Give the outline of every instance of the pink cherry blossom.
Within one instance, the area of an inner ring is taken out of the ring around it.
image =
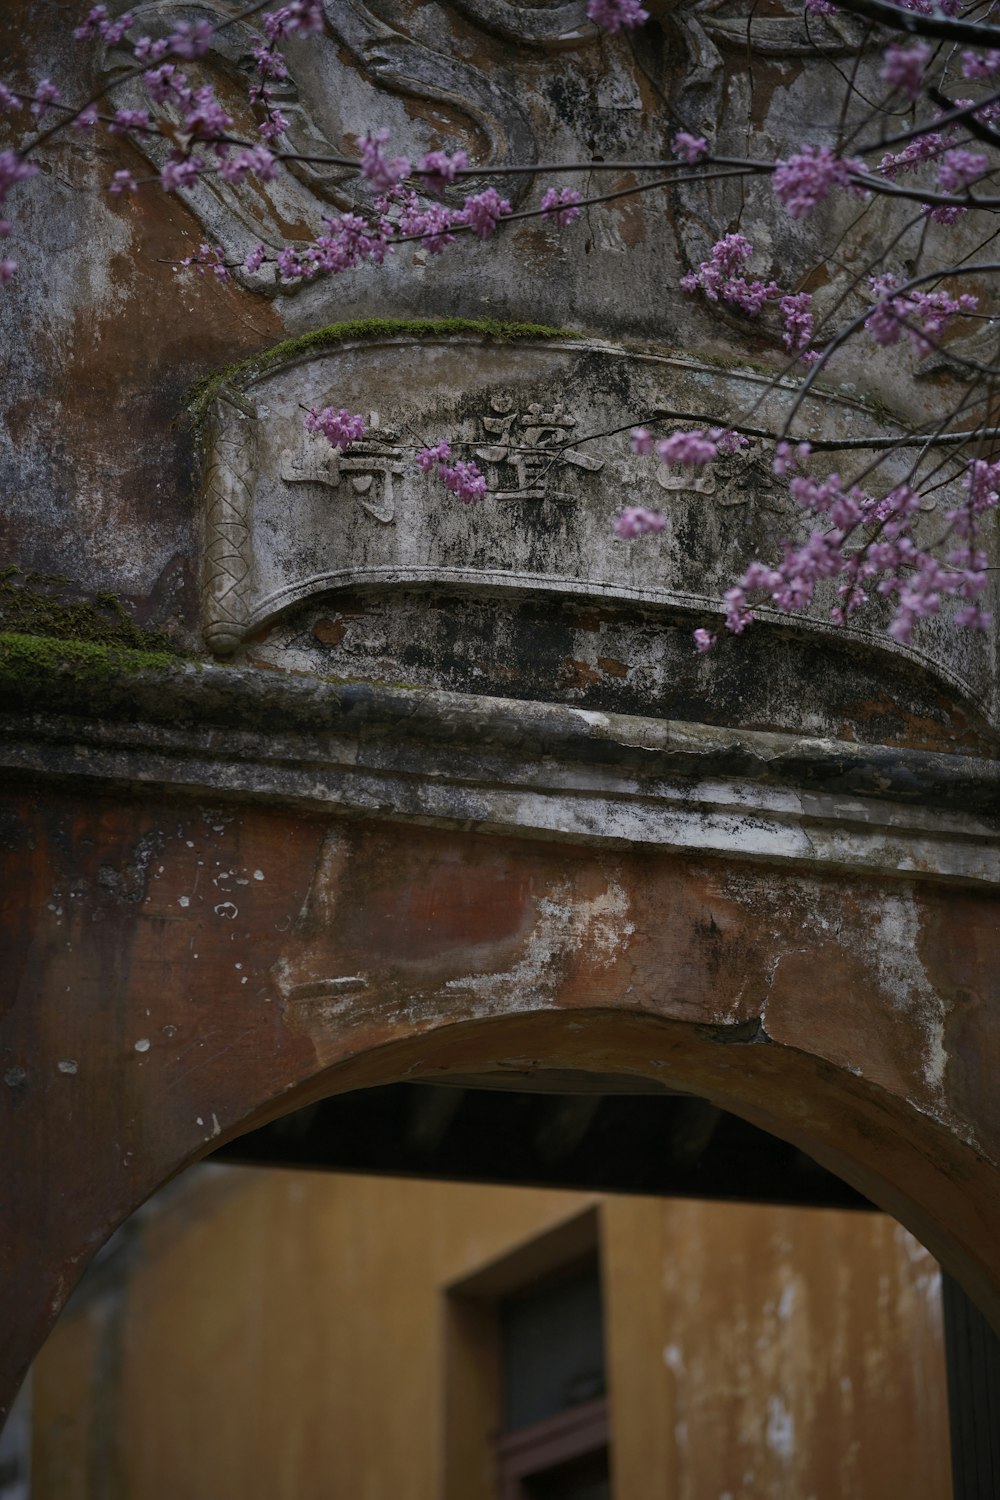
[[[404,201],[400,219],[400,233],[406,237],[420,237],[424,246],[431,254],[438,254],[455,241],[455,235],[450,232],[455,222],[453,211],[445,205],[437,203],[424,206],[414,194]]]
[[[461,149],[449,156],[445,151],[433,151],[425,154],[416,172],[426,191],[440,195],[445,191],[446,187],[455,181],[458,174],[468,168],[467,154]]]
[[[886,48],[880,77],[886,84],[903,92],[912,100],[916,100],[922,89],[924,72],[931,55],[931,48],[927,43],[918,40],[906,46],[894,43]]]
[[[970,293],[953,298],[942,290],[928,292],[918,288],[898,296],[893,295],[898,284],[892,274],[870,278],[871,290],[878,300],[864,327],[881,346],[890,346],[898,342],[903,333],[907,334],[918,356],[923,357],[930,353],[939,341],[950,319],[956,315],[972,313],[978,308],[978,298]]]
[[[172,157],[161,170],[160,183],[165,191],[175,191],[192,186],[197,180],[204,167],[204,162],[198,158],[184,157]]]
[[[425,473],[433,471],[439,464],[447,462],[451,455],[451,449],[449,444],[443,440],[435,446],[427,446],[417,454],[417,463],[420,469]]]
[[[363,137],[361,141],[361,151],[360,166],[361,175],[371,182],[382,191],[390,190],[410,174],[411,166],[408,159],[400,157],[388,161],[383,154],[381,148],[389,138],[389,129],[383,128]]]
[[[195,254],[184,258],[179,264],[196,271],[201,276],[210,271],[217,281],[230,281],[230,273],[225,261],[225,255],[222,247],[218,245],[212,246],[207,243],[202,243]]]
[[[989,166],[989,160],[985,154],[962,148],[948,150],[938,168],[938,180],[942,191],[949,193],[960,193],[966,190],[970,184],[985,173]]]
[[[693,135],[687,131],[681,130],[674,135],[672,145],[673,152],[677,158],[690,164],[694,164],[708,152],[708,142],[702,137]]]
[[[649,12],[642,7],[638,0],[588,0],[587,13],[590,20],[596,25],[613,34],[623,29],[632,29],[642,25],[649,19]]]
[[[995,76],[1000,70],[1000,50],[994,49],[987,49],[981,52],[965,51],[962,55],[962,76],[967,80],[972,80]]]
[[[801,151],[777,163],[771,179],[772,188],[788,214],[795,219],[808,217],[822,201],[827,198],[832,187],[849,187],[851,183],[850,171],[860,169],[862,164],[838,158],[830,148],[807,146]]]
[[[666,525],[666,519],[661,513],[642,507],[626,507],[614,521],[613,530],[616,536],[623,539],[634,539],[646,534],[662,532]]]
[[[194,22],[182,21],[178,22],[168,38],[168,49],[172,54],[187,60],[193,60],[205,55],[211,46],[215,30],[208,20],[199,20]]]
[[[477,503],[485,498],[487,493],[487,481],[474,462],[460,460],[451,465],[441,463],[438,467],[438,477],[449,491],[465,504]]]
[[[61,96],[59,90],[49,79],[45,78],[40,81],[35,91],[33,101],[30,107],[30,111],[36,118],[40,118],[49,106],[59,101]]]
[[[788,352],[800,352],[807,348],[813,336],[814,326],[811,295],[805,292],[783,296],[778,304],[783,320],[783,342]]]
[[[579,206],[581,199],[580,192],[565,187],[559,190],[551,186],[542,197],[541,206],[545,218],[556,223],[560,227],[567,226],[580,216],[581,210]]]
[[[466,224],[479,239],[487,239],[494,233],[501,218],[511,213],[511,205],[506,199],[502,199],[495,189],[491,187],[480,193],[471,195],[466,198],[462,208],[455,216],[455,221]]]
[[[327,406],[318,412],[310,411],[304,419],[305,429],[311,433],[320,433],[327,438],[330,444],[341,451],[346,450],[352,442],[360,440],[366,433],[366,423],[360,414],[351,414],[345,407],[336,412],[333,407]]]
[[[308,36],[322,32],[324,24],[322,6],[322,0],[290,0],[290,3],[281,6],[278,10],[264,13],[262,20],[266,34],[272,40],[290,35]]]

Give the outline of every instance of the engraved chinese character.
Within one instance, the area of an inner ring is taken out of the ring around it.
[[[566,446],[577,423],[561,402],[555,402],[549,411],[536,401],[518,413],[507,398],[495,395],[491,401],[492,414],[481,418],[484,429],[491,436],[503,440],[476,450],[477,457],[500,468],[499,478],[490,484],[491,493],[498,500],[539,499],[559,496],[562,492],[552,487],[559,468],[569,465],[587,472],[596,472],[603,468],[603,462]]]
[[[395,497],[394,480],[402,477],[405,469],[395,428],[381,426],[379,413],[373,411],[369,414],[366,437],[355,442],[343,453],[329,445],[321,435],[304,435],[304,447],[296,455],[287,450],[282,454],[280,475],[287,483],[309,483],[337,489],[344,481],[357,497],[363,509],[380,522],[391,525],[395,519]]]

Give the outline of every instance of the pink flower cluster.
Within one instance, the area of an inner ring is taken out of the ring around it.
[[[287,282],[311,280],[322,274],[339,274],[369,261],[381,265],[387,251],[386,237],[378,226],[373,233],[366,219],[346,213],[339,219],[324,218],[325,232],[317,236],[313,243],[300,250],[287,245],[275,256],[275,264],[282,279]],[[261,263],[255,250],[252,255],[257,270]]]
[[[865,170],[864,164],[858,161],[838,158],[829,147],[807,146],[800,152],[777,162],[771,178],[772,188],[788,214],[795,219],[808,217],[822,201],[826,199],[833,187],[851,188],[851,172]]]
[[[900,173],[914,170],[925,161],[932,160],[940,156],[946,147],[944,136],[937,131],[927,131],[906,144],[904,148],[897,153],[887,153],[878,162],[876,170],[891,181]]]
[[[946,152],[938,167],[938,181],[942,192],[958,194],[966,191],[971,184],[985,173],[989,166],[989,160],[983,153],[970,151],[964,148],[956,148]]]
[[[642,25],[649,19],[649,12],[644,9],[638,0],[588,0],[587,13],[590,20],[596,25],[613,34],[623,29],[632,29]]]
[[[454,183],[458,175],[468,169],[468,156],[462,149],[449,156],[445,151],[433,151],[425,154],[417,171],[425,191],[441,196],[450,184]]]
[[[970,293],[953,298],[942,290],[927,292],[919,288],[894,296],[898,283],[891,274],[870,278],[871,291],[879,300],[863,325],[879,345],[888,346],[896,344],[904,333],[908,335],[917,355],[923,357],[932,352],[939,342],[949,320],[956,315],[973,313],[978,307],[978,298]]]
[[[708,153],[708,141],[703,137],[693,135],[687,131],[681,130],[674,135],[672,146],[675,156],[679,159],[689,164],[694,164]]]
[[[117,45],[135,20],[132,13],[127,11],[112,21],[105,4],[96,4],[90,11],[84,23],[73,30],[73,37],[77,40],[88,40],[99,37],[109,45]]]
[[[271,40],[292,35],[307,36],[319,33],[323,30],[323,19],[322,0],[292,0],[273,12],[266,12],[263,17],[264,29]]]
[[[324,230],[311,245],[298,249],[286,245],[273,259],[283,281],[310,280],[321,274],[339,274],[369,261],[380,265],[396,243],[418,238],[431,253],[439,253],[455,240],[455,231],[464,228],[480,239],[488,239],[511,210],[511,204],[491,187],[467,196],[457,209],[438,202],[427,203],[401,186],[402,177],[410,174],[410,165],[401,158],[387,163],[381,152],[384,134],[366,137],[362,145],[362,173],[375,183],[391,183],[375,205],[376,213],[371,220],[350,213],[324,220]],[[254,170],[254,163],[266,157],[264,172],[270,171],[273,159],[265,147],[257,147],[218,170],[224,174]],[[559,199],[549,207],[556,222],[567,222],[578,213],[573,193],[565,189]],[[245,269],[256,272],[267,257],[259,247],[252,252]],[[461,152],[450,160],[465,159]]]
[[[310,411],[304,419],[305,429],[311,433],[322,433],[333,447],[343,452],[354,442],[364,437],[366,430],[365,421],[360,414],[351,414],[345,407],[337,411],[332,407],[327,405],[318,412]]]
[[[613,524],[613,533],[621,539],[630,540],[646,534],[662,532],[666,525],[666,518],[659,512],[642,507],[626,507],[615,520]]]
[[[782,315],[784,327],[782,337],[785,348],[790,352],[800,353],[807,350],[814,333],[814,320],[812,310],[812,297],[807,291],[794,294],[789,294],[781,298],[778,305]]]
[[[389,139],[389,130],[384,127],[375,132],[367,134],[361,140],[360,174],[369,180],[382,192],[390,191],[411,173],[410,161],[403,157],[387,160],[380,149]]]
[[[567,187],[559,190],[551,186],[542,197],[541,204],[543,216],[560,227],[567,226],[580,216],[581,210],[579,206],[581,199],[580,193]]]
[[[483,500],[487,493],[487,485],[485,477],[474,462],[460,460],[450,463],[451,453],[450,445],[445,440],[432,447],[426,447],[417,454],[417,463],[424,473],[436,472],[437,477],[462,503],[471,504]]]
[[[653,451],[654,446],[661,461],[668,465],[679,465],[687,467],[702,467],[713,460],[721,453],[732,453],[747,445],[747,439],[733,430],[716,427],[681,431],[655,442],[651,434],[644,428],[633,429],[631,436],[632,449],[637,454],[646,455]]]
[[[927,43],[918,40],[906,47],[894,43],[887,47],[883,55],[883,65],[880,75],[881,79],[892,88],[898,89],[912,100],[916,100],[921,92],[925,70],[931,57],[931,48]]]
[[[895,601],[888,634],[901,643],[909,642],[917,622],[938,613],[946,599],[956,601],[956,623],[967,628],[985,630],[992,621],[978,601],[987,583],[986,556],[976,544],[982,515],[1000,501],[1000,464],[970,464],[965,475],[966,503],[946,513],[950,532],[962,538],[962,545],[948,551],[945,560],[916,544],[911,530],[920,509],[920,495],[908,484],[900,484],[879,499],[843,482],[836,472],[820,480],[803,472],[809,456],[808,444],[780,444],[773,464],[777,475],[791,475],[790,492],[801,509],[821,522],[799,546],[786,541],[781,562],[775,568],[754,560],[735,587],[725,593],[726,629],[739,635],[753,619],[750,595],[762,594],[781,611],[808,609],[815,601],[817,589],[824,581],[837,580],[837,602],[829,612],[833,623],[842,624],[874,595]],[[870,534],[860,547],[850,545],[860,530]],[[696,643],[701,651],[712,644],[706,631]]]
[[[765,283],[758,279],[749,280],[744,272],[753,254],[753,245],[742,235],[734,232],[726,235],[713,246],[708,260],[702,262],[697,271],[686,274],[680,281],[681,288],[689,294],[701,290],[710,302],[723,301],[751,316],[757,315],[768,301],[781,295],[781,290],[775,281]]]
[[[967,80],[975,80],[995,76],[1000,70],[1000,50],[994,49],[987,49],[981,52],[965,51],[962,55],[962,76]]]

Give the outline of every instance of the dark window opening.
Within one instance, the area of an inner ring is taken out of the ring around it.
[[[502,1500],[610,1500],[609,1432],[600,1269],[595,1256],[538,1284],[502,1298],[498,1307],[503,1431],[497,1446]]]

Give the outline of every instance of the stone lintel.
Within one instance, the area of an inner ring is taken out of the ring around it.
[[[187,795],[269,801],[280,805],[602,844],[706,852],[733,858],[947,880],[978,886],[1000,885],[1000,767],[992,760],[586,711],[559,705],[375,686],[294,680],[251,669],[210,667],[127,674],[95,683],[71,678],[39,696],[37,683],[0,722],[0,762],[9,773],[131,786],[169,787]],[[34,703],[59,699],[65,712],[31,709]]]

